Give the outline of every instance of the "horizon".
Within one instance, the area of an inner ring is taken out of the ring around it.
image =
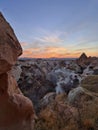
[[[39,58],[41,57],[36,58],[30,57],[32,58],[28,57],[20,57],[17,59],[79,59],[77,58],[71,58],[61,57],[63,58],[59,57],[53,57],[43,58]]]
[[[84,52],[88,55],[86,56],[98,57],[98,15],[97,17],[98,11],[98,1],[96,0],[73,0],[68,0],[35,0],[29,0],[29,2],[26,0],[20,0],[22,1],[16,0],[12,1],[6,0],[1,0],[0,3],[0,10],[3,14],[6,19],[10,24],[14,30],[15,33],[23,49],[23,53],[21,57],[36,58],[77,58]]]
[[[19,59],[77,59],[84,53],[85,53],[85,54],[88,58],[92,57],[90,58],[98,58],[97,56],[87,56],[85,52],[82,52],[79,56],[79,57],[68,57],[70,58],[66,57],[49,57],[45,58],[41,57],[43,58],[39,57],[35,58],[37,57],[26,57],[20,56]]]

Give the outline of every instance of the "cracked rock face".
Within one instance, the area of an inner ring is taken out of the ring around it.
[[[0,130],[33,130],[34,124],[34,110],[32,102],[26,97],[24,96],[18,87],[16,80],[15,81],[14,76],[12,76],[11,70],[13,65],[15,65],[17,59],[22,53],[22,49],[15,35],[13,30],[4,18],[2,14],[0,12]]]
[[[1,13],[0,14],[0,74],[4,73],[11,69],[12,65],[14,65],[18,56],[20,56],[22,53],[22,49],[19,42],[16,37],[13,30],[10,25],[5,19]]]

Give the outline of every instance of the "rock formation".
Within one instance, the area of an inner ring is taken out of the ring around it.
[[[84,53],[82,53],[80,57],[76,60],[76,63],[81,67],[83,68],[81,69],[85,69],[88,65],[92,67],[95,67],[96,66],[97,68],[98,64],[98,58],[96,57],[90,57],[92,56],[86,57],[88,56]]]
[[[16,37],[13,30],[4,18],[2,14],[0,12],[0,74],[4,73],[11,69],[12,65],[14,65],[16,61],[18,56],[22,54],[22,49],[19,43],[19,42]]]
[[[87,57],[85,53],[82,53],[79,59],[82,60],[88,59],[87,58]]]
[[[43,100],[41,100],[41,105],[43,104],[42,108],[38,115],[39,118],[38,119],[35,125],[35,130],[72,130],[97,130],[98,128],[98,97],[97,97],[98,95],[93,94],[93,93],[86,90],[84,90],[80,87],[78,88],[73,89],[75,90],[71,90],[68,96],[68,98],[66,94],[53,95],[53,94],[49,97],[48,98],[48,104],[46,98],[43,98]],[[55,98],[53,97],[55,96]]]
[[[83,88],[85,88],[90,91],[97,93],[98,93],[98,75],[90,75],[92,76],[88,76],[81,82],[83,83],[81,83]]]
[[[34,111],[32,103],[28,98],[24,97],[19,88],[18,87],[17,83],[12,75],[10,71],[13,65],[15,64],[18,57],[18,56],[22,54],[22,49],[15,35],[13,30],[4,18],[2,14],[0,12],[0,130],[32,130],[34,125]]]
[[[79,68],[78,64],[74,61],[69,61],[68,66],[60,66],[59,64],[60,60],[52,61],[43,59],[39,61],[34,59],[29,61],[27,60],[23,61],[19,60],[16,66],[21,66],[22,72],[18,81],[20,87],[23,93],[27,96],[34,102],[34,106],[37,116],[37,118],[35,124],[34,130],[98,130],[98,75],[94,75],[91,71],[93,72],[97,69],[98,65],[98,61],[94,57],[94,62],[92,62],[85,68],[81,74],[76,68]],[[71,83],[75,83],[75,80],[74,80],[76,76],[78,76],[79,82],[79,86],[75,85],[75,86],[70,88],[70,90],[68,94],[66,94],[66,88],[69,88],[69,81],[71,78]],[[58,86],[57,85],[61,88],[64,87],[65,91],[57,93],[56,92],[54,88]],[[42,70],[43,65],[45,68],[46,72],[45,74]],[[16,78],[19,75],[17,74]]]
[[[85,64],[88,58],[85,53],[82,53],[80,57],[78,58],[77,63],[83,67],[85,67]]]

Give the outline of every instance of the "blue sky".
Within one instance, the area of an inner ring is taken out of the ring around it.
[[[82,52],[86,52],[88,56],[90,55],[94,56],[98,56],[98,0],[12,0],[0,0],[0,9],[9,23],[10,23],[14,30],[23,48],[24,52],[23,56],[26,57],[75,57],[79,56]]]

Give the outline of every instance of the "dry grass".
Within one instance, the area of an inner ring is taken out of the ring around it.
[[[86,89],[84,89],[85,91],[85,93],[80,97],[79,98],[75,103],[75,105],[70,104],[67,100],[66,97],[66,95],[57,95],[54,100],[51,101],[46,107],[42,109],[38,115],[38,119],[35,124],[35,130],[98,130],[98,97],[97,95],[98,93],[91,92]],[[84,83],[88,82],[90,78],[91,84],[95,85],[97,81],[98,76],[89,76],[91,77],[86,79],[88,80],[82,82]]]
[[[93,128],[94,126],[94,120],[92,119],[85,119],[83,123],[86,129]]]
[[[94,92],[98,93],[98,75],[92,75],[94,76],[89,76],[85,78],[82,82],[82,87],[86,88],[86,89],[91,91]]]

